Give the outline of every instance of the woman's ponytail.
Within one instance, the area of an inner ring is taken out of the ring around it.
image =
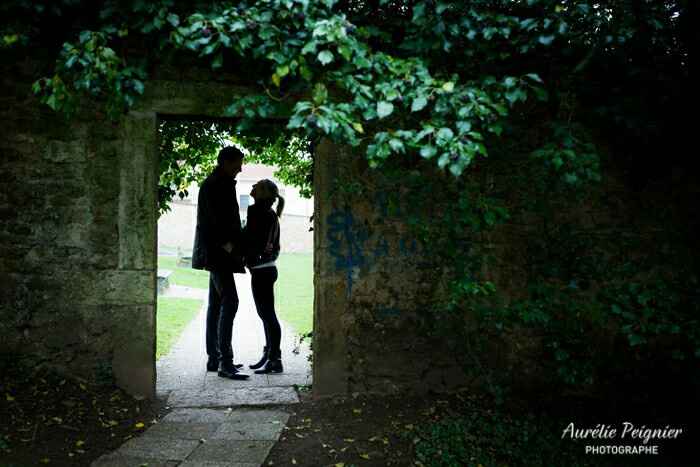
[[[283,210],[284,210],[285,202],[284,198],[278,194],[277,196],[277,200],[276,213],[279,219],[280,216],[281,217]]]

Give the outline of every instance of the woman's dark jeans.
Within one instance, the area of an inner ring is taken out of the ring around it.
[[[281,330],[279,322],[276,315],[274,301],[274,284],[278,277],[278,272],[275,266],[256,269],[251,269],[251,284],[253,296],[258,314],[263,322],[266,340],[266,345],[269,350],[269,359],[277,359],[281,358],[280,342],[281,340]]]

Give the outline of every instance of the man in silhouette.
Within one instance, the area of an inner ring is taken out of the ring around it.
[[[240,366],[233,363],[232,337],[233,321],[238,308],[239,302],[233,273],[245,273],[243,265],[242,236],[239,208],[235,187],[236,183],[235,178],[241,171],[244,154],[236,147],[225,147],[219,151],[216,167],[201,185],[198,198],[197,217],[192,263],[193,269],[202,269],[210,271],[209,294],[206,328],[207,371],[218,371],[218,376],[234,379],[247,379],[249,375],[238,371]]]

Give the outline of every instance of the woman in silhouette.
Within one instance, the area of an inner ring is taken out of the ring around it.
[[[257,311],[263,323],[266,342],[261,359],[256,363],[248,366],[258,374],[279,373],[283,371],[280,346],[281,338],[281,328],[275,312],[274,293],[274,284],[279,276],[275,262],[279,255],[280,247],[280,233],[279,220],[285,204],[275,183],[267,179],[262,179],[254,185],[250,193],[255,203],[249,206],[247,212],[247,222],[243,232],[246,245],[246,266],[250,269],[252,292]],[[276,210],[271,209],[275,201],[277,201]]]

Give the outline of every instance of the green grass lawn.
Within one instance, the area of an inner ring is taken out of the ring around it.
[[[313,254],[301,254],[289,253],[280,255],[277,264],[279,275],[275,289],[275,298],[278,317],[293,327],[296,334],[304,334],[310,332],[313,328],[313,299],[314,295],[313,280]]]
[[[157,308],[157,349],[156,360],[168,353],[183,331],[186,325],[192,320],[203,305],[203,301],[196,299],[175,298],[169,297],[158,297]]]
[[[209,279],[209,271],[197,270],[191,268],[179,267],[176,265],[177,261],[176,257],[172,256],[158,256],[158,268],[170,270],[173,272],[169,277],[170,284],[204,289],[208,289]]]
[[[282,253],[277,261],[279,276],[275,289],[276,309],[280,318],[292,327],[295,333],[300,334],[311,332],[313,325],[313,254]],[[177,266],[175,256],[158,256],[158,268],[172,270],[169,280],[171,285],[185,286],[204,289],[208,289],[209,277],[209,272]],[[175,340],[184,327],[180,326],[175,335],[169,328],[173,320],[161,317],[162,308],[172,306],[166,303],[161,306],[161,300],[167,300],[159,297],[158,308],[158,355],[161,356],[161,325],[163,329],[163,335],[173,335],[171,339]],[[184,324],[194,317],[196,310],[190,314],[183,312],[183,316],[188,316]],[[237,276],[237,280],[241,279],[250,282],[250,274],[243,276]],[[168,301],[179,300],[167,298]],[[167,349],[173,344],[171,342]],[[163,354],[167,353],[166,349]]]

